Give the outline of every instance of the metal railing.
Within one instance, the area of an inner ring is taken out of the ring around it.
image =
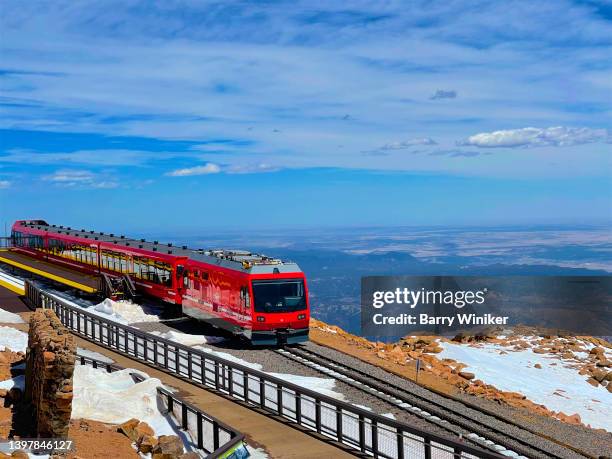
[[[495,453],[457,441],[445,438],[317,392],[263,372],[217,356],[211,353],[174,342],[129,326],[120,324],[92,314],[40,289],[30,281],[25,281],[26,297],[32,306],[52,309],[65,325],[78,335],[135,359],[206,388],[211,388],[232,398],[293,422],[346,445],[359,452],[376,457],[392,459],[419,458],[430,459],[471,458],[496,459],[504,457]]]
[[[193,447],[206,453],[206,459],[219,458],[238,447],[242,447],[244,440],[244,435],[217,419],[209,415],[200,409],[178,397],[162,387],[157,387],[157,404],[160,412],[169,416],[174,423],[176,428],[188,433],[194,441]],[[105,371],[109,373],[126,369],[118,364],[104,362],[88,357],[77,355],[77,361],[82,365],[88,365]],[[135,382],[142,382],[147,378],[134,372],[129,374]]]

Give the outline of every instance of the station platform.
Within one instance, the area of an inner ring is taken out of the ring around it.
[[[23,297],[11,289],[7,288],[4,283],[0,283],[0,308],[5,310],[9,312],[16,313],[29,312],[30,310],[26,304]]]
[[[8,249],[0,249],[0,264],[6,264],[42,277],[52,280],[88,293],[95,293],[99,288],[99,279],[95,276],[86,274],[79,271],[48,262]]]

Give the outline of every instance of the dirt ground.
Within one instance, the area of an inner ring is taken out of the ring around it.
[[[318,328],[312,327],[309,334],[310,340],[320,345],[332,348],[379,367],[410,380],[414,381],[416,376],[416,366],[401,365],[391,361],[380,359],[372,351],[361,346],[342,335],[325,332]],[[436,375],[422,371],[420,371],[419,376],[418,383],[423,386],[449,395],[454,395],[458,393],[459,389]]]
[[[140,457],[127,437],[121,433],[117,432],[117,426],[109,425],[96,421],[79,419],[74,419],[70,421],[69,438],[74,441],[75,451],[67,456],[67,459],[106,459],[110,457],[114,457],[124,459],[128,459],[132,458],[137,459]]]

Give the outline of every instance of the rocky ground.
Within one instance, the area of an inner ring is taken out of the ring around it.
[[[573,413],[555,412],[540,404],[534,403],[521,393],[500,390],[492,385],[475,378],[475,374],[464,370],[465,364],[455,360],[438,358],[444,342],[461,343],[467,346],[477,347],[487,343],[493,343],[499,345],[504,353],[531,348],[535,354],[546,354],[557,358],[560,364],[574,368],[580,375],[584,375],[587,383],[593,386],[604,386],[608,392],[612,392],[612,376],[611,365],[612,345],[606,341],[598,338],[582,336],[555,336],[530,328],[517,328],[504,334],[494,333],[473,336],[459,335],[451,340],[444,338],[428,336],[406,337],[395,343],[371,342],[364,338],[349,334],[339,328],[312,319],[311,324],[311,339],[315,342],[343,351],[412,380],[416,378],[415,364],[418,358],[421,362],[421,369],[418,382],[427,387],[452,395],[458,392],[477,396],[515,407],[526,409],[537,414],[556,418],[569,424],[581,425],[580,415]]]

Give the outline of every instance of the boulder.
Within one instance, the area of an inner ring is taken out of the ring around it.
[[[463,379],[471,380],[475,378],[475,374],[471,372],[467,372],[461,371],[458,373],[460,377],[465,378]]]
[[[600,382],[604,380],[606,376],[607,372],[605,370],[601,369],[597,369],[593,371],[592,376],[597,382]]]
[[[174,435],[162,435],[159,436],[157,445],[153,448],[152,453],[152,459],[175,459],[184,453],[184,449],[183,444],[179,437]]]
[[[587,378],[587,382],[593,386],[596,387],[598,387],[599,383],[597,380],[592,377],[588,379]]]
[[[153,429],[145,422],[140,422],[135,429],[135,434],[138,440],[145,436],[153,436],[155,433]]]
[[[134,442],[138,441],[138,437],[136,433],[136,428],[140,422],[137,418],[132,418],[127,421],[119,425],[117,430],[125,435]]]
[[[157,438],[151,435],[145,435],[140,438],[138,445],[138,451],[144,454],[149,454],[154,449],[158,442]]]
[[[538,369],[542,369],[542,368],[541,364],[537,363],[534,365],[534,368]]]

